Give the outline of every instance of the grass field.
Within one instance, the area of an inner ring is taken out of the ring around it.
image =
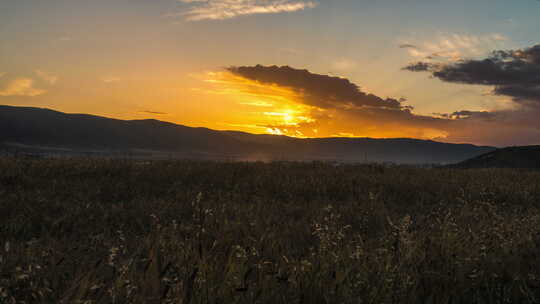
[[[407,167],[385,167],[377,165],[338,165],[327,163],[226,163],[175,161],[146,162],[90,159],[56,160],[29,160],[0,157],[0,303],[540,303],[540,172],[517,170],[491,170],[427,169]]]

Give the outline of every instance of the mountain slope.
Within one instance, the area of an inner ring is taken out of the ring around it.
[[[519,168],[540,169],[540,146],[523,146],[519,147],[510,147],[496,150],[459,163],[452,167],[465,168]]]
[[[465,144],[450,144],[414,139],[330,138],[300,139],[283,136],[257,135],[234,131],[217,131],[204,128],[195,128],[154,120],[134,120],[128,121],[83,114],[68,114],[46,109],[22,107],[0,106],[0,142],[3,146],[20,147],[45,153],[56,151],[60,148],[75,154],[98,150],[103,153],[144,151],[155,156],[166,154],[173,157],[248,160],[332,160],[362,162],[429,163],[454,163],[492,151],[492,147],[481,147]]]

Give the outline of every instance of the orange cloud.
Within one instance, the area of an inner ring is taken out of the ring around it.
[[[4,89],[0,89],[0,96],[6,97],[9,96],[23,96],[32,97],[41,95],[46,93],[46,91],[41,89],[34,88],[34,83],[33,79],[27,78],[18,78],[13,80],[6,85]]]

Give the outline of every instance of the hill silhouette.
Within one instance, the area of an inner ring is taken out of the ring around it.
[[[540,145],[534,146],[525,146],[509,147],[495,150],[487,153],[462,162],[461,162],[451,167],[464,168],[517,168],[540,169]]]
[[[47,109],[24,107],[0,106],[0,145],[4,150],[17,149],[31,153],[76,155],[94,153],[103,155],[124,154],[129,153],[136,157],[150,157],[155,158],[166,157],[200,159],[267,160],[334,160],[346,162],[388,162],[414,164],[429,163],[455,163],[495,150],[491,147],[483,147],[466,144],[451,144],[425,140],[401,138],[393,139],[349,138],[324,138],[302,139],[283,136],[265,135],[257,135],[234,131],[217,131],[205,128],[196,128],[155,120],[120,120],[85,114],[68,114]]]

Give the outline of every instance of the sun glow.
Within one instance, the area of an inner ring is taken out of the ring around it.
[[[365,137],[380,138],[413,137],[427,139],[442,138],[448,135],[437,129],[420,126],[408,126],[405,121],[389,121],[377,117],[383,115],[390,115],[394,113],[383,109],[376,113],[371,107],[353,107],[344,102],[333,107],[321,108],[313,105],[312,97],[302,91],[274,84],[264,83],[242,77],[227,71],[204,74],[204,81],[209,85],[203,90],[205,94],[216,95],[212,98],[220,101],[221,105],[227,105],[227,110],[222,113],[223,120],[219,124],[221,129],[228,130],[232,127],[237,130],[258,134],[265,134],[282,135],[300,138],[333,137]]]
[[[212,72],[207,74],[206,82],[214,86],[210,89],[206,93],[224,95],[235,100],[237,104],[243,106],[244,111],[244,119],[250,122],[242,125],[252,126],[252,132],[272,134],[275,135],[285,135],[293,137],[307,137],[302,131],[298,130],[302,125],[312,123],[316,121],[311,115],[315,108],[302,103],[302,95],[291,89],[275,85],[264,84],[238,76],[228,72]]]
[[[312,118],[304,116],[300,111],[287,109],[284,109],[277,112],[263,112],[264,115],[268,116],[272,119],[275,119],[275,123],[280,124],[287,126],[296,126],[302,123],[312,122],[314,121]]]

